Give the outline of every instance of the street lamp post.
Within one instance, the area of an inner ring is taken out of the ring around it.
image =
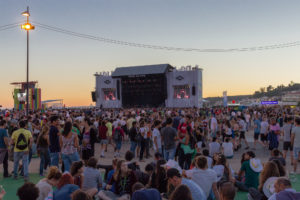
[[[24,16],[26,16],[26,23],[21,25],[21,28],[25,30],[26,30],[27,34],[27,59],[26,76],[26,116],[30,115],[29,114],[29,31],[34,29],[35,27],[31,24],[29,22],[29,18],[30,14],[29,12],[29,8],[28,6],[26,11],[21,14]]]

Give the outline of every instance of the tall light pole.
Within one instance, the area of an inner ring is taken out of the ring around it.
[[[27,31],[27,59],[26,76],[26,116],[30,115],[29,114],[29,31],[34,29],[35,27],[31,24],[29,22],[29,18],[30,14],[29,11],[29,7],[26,8],[28,9],[21,14],[24,16],[26,16],[26,23],[21,25],[21,28]]]

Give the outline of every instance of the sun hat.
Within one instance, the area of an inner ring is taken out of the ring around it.
[[[255,158],[251,158],[253,159],[250,159],[249,163],[252,170],[259,173],[260,172],[262,171],[263,167],[260,160]]]

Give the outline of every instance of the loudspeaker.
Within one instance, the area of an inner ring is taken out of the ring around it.
[[[194,97],[196,93],[196,89],[194,85],[192,88],[192,94]]]
[[[95,91],[91,93],[92,97],[92,101],[95,102],[96,102],[96,92]]]
[[[117,80],[117,99],[120,100],[120,80]]]

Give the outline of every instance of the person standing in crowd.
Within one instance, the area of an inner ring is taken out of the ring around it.
[[[246,146],[245,148],[246,150],[249,149],[249,145],[246,139],[245,135],[247,131],[247,125],[243,118],[244,117],[239,116],[238,118],[239,120],[238,124],[239,122],[240,131],[239,142],[241,145],[242,139],[244,141]]]
[[[146,150],[146,146],[147,136],[148,128],[145,124],[145,121],[141,120],[143,121],[140,121],[140,127],[139,132],[141,135],[141,143],[140,156],[139,158],[140,162],[144,162],[143,158],[144,156],[144,151]]]
[[[164,156],[165,160],[174,159],[175,157],[176,150],[176,146],[175,142],[177,138],[177,134],[176,129],[175,130],[172,126],[172,118],[167,118],[166,121],[166,127],[162,129],[161,133],[162,139],[164,146]]]
[[[265,146],[263,142],[261,141],[259,141],[259,137],[261,130],[261,121],[259,119],[258,115],[256,115],[254,121],[254,149],[252,150],[256,150],[256,144],[259,143],[263,146]]]
[[[55,166],[59,167],[59,161],[60,145],[59,141],[60,135],[58,128],[59,123],[59,119],[58,116],[55,115],[50,117],[50,122],[51,124],[49,132],[49,143],[50,158],[51,166]]]
[[[76,161],[79,161],[79,155],[77,150],[79,149],[79,144],[77,134],[73,133],[72,130],[72,123],[70,122],[66,122],[64,128],[64,129],[60,138],[60,142],[62,157],[63,162],[65,171],[69,172],[71,167],[72,163]]]
[[[2,119],[1,121],[0,119],[0,164],[3,164],[3,177],[6,178],[11,176],[8,172],[8,157],[9,139],[8,134],[6,128],[6,121]]]
[[[284,140],[283,147],[283,158],[286,159],[287,153],[289,150],[290,152],[291,164],[293,164],[293,157],[294,159],[293,152],[293,148],[291,142],[291,136],[293,127],[292,122],[293,121],[292,117],[287,117],[286,119],[285,117],[285,122],[282,129],[283,137],[283,142]]]
[[[113,137],[115,144],[115,157],[120,157],[120,152],[122,145],[122,139],[123,141],[125,134],[124,136],[124,132],[122,128],[121,127],[121,123],[118,123],[116,128],[113,131]]]
[[[206,200],[206,196],[200,186],[199,186],[193,181],[189,179],[183,178],[182,177],[178,170],[174,168],[170,168],[167,172],[167,176],[169,184],[170,184],[175,188],[180,186],[181,185],[185,185],[190,189],[192,196],[193,200]]]
[[[216,138],[217,136],[218,124],[217,119],[216,119],[214,114],[212,114],[211,117],[210,124],[210,128],[211,138]]]
[[[11,144],[14,145],[14,179],[17,179],[19,162],[22,159],[23,170],[24,174],[24,180],[27,181],[29,180],[28,168],[29,150],[30,146],[32,145],[33,141],[32,135],[30,131],[26,130],[26,122],[22,119],[19,123],[19,129],[13,132]]]
[[[261,128],[260,132],[261,142],[264,143],[265,146],[267,146],[268,142],[268,133],[269,125],[268,120],[266,116],[265,117],[264,115],[263,120],[261,123]]]
[[[49,146],[49,127],[46,125],[44,125],[41,133],[38,137],[37,142],[37,149],[38,153],[40,156],[40,176],[44,176],[44,169],[46,169],[50,163]]]
[[[161,123],[159,120],[157,120],[154,122],[153,137],[153,147],[155,152],[158,152],[162,154],[162,150],[161,135],[159,130]]]
[[[105,124],[106,124],[104,119],[99,125],[99,136],[101,148],[101,152],[100,157],[103,158],[104,158],[104,152],[107,147],[108,141],[108,129]]]
[[[277,149],[279,145],[278,137],[280,134],[280,128],[279,124],[276,123],[276,119],[274,118],[275,117],[271,118],[271,123],[269,127],[269,132],[268,136],[269,144],[269,150]]]
[[[82,158],[84,161],[86,166],[89,159],[92,155],[91,135],[91,126],[90,128],[91,123],[89,118],[85,118],[83,122],[83,127],[84,127],[82,131],[82,143],[81,148],[82,154]]]
[[[138,122],[134,121],[133,120],[132,125],[129,131],[130,145],[130,151],[133,152],[133,153],[135,157],[135,153],[137,145],[138,139],[138,134],[137,123]]]
[[[112,143],[112,134],[113,130],[112,125],[112,120],[110,119],[108,119],[105,125],[106,125],[107,129],[108,129],[107,134],[108,132],[108,144],[112,144],[110,145],[114,146]],[[107,144],[105,152],[107,152],[108,145]]]
[[[295,120],[295,126],[292,130],[292,135],[291,142],[293,147],[294,157],[294,161],[293,165],[294,169],[294,173],[296,173],[297,169],[297,164],[300,157],[300,117],[297,117]]]

